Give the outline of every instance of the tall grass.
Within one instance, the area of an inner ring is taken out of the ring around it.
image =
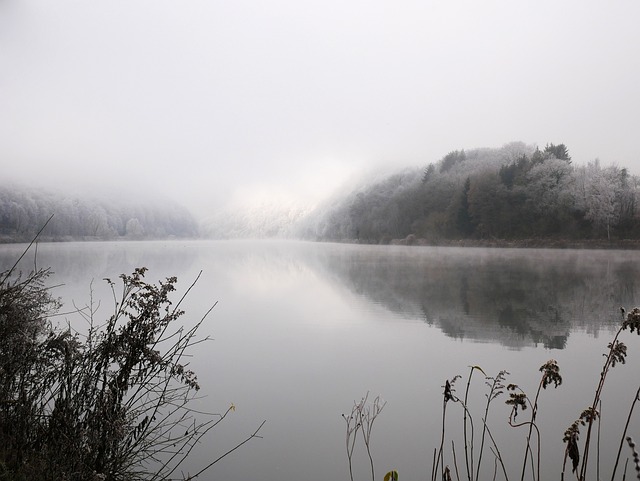
[[[613,481],[626,479],[630,459],[636,470],[636,475],[640,480],[640,458],[628,430],[640,398],[640,385],[634,387],[629,409],[620,413],[626,421],[619,435],[619,444],[607,447],[607,454],[615,455],[609,475],[602,473],[601,459],[604,455],[600,444],[602,424],[601,419],[601,407],[607,379],[612,369],[627,362],[627,346],[620,340],[625,333],[640,335],[640,307],[627,312],[623,308],[621,322],[603,356],[605,360],[600,371],[592,400],[568,426],[562,440],[545,437],[539,422],[544,413],[540,411],[540,398],[548,387],[559,388],[563,381],[558,363],[552,359],[539,366],[540,378],[533,397],[515,383],[507,382],[509,371],[503,370],[489,377],[480,366],[472,366],[465,377],[458,375],[446,380],[442,388],[441,432],[438,446],[434,449],[430,480],[482,481],[486,479],[525,480],[541,481],[545,479],[542,468],[547,472],[551,469],[542,462],[542,446],[557,446],[564,451],[562,464],[557,467],[557,475],[563,481],[567,476],[580,481],[609,479]],[[507,456],[498,444],[492,428],[495,424],[490,418],[493,406],[502,398],[509,409],[507,425],[510,429],[523,430],[521,458],[514,460],[514,443],[510,443]],[[470,388],[479,378],[484,384],[485,403],[480,407],[471,405]],[[351,479],[353,481],[352,460],[355,444],[354,430],[347,438],[351,443],[348,450]],[[458,396],[456,388],[464,382],[464,395]],[[364,408],[356,402],[353,408],[357,411]],[[398,479],[396,470],[386,473]],[[625,439],[631,449],[624,449]],[[621,460],[625,459],[624,468],[620,468]],[[370,455],[369,440],[366,448]]]

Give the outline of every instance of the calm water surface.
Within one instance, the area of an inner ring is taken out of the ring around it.
[[[170,242],[41,244],[38,248],[37,263],[54,270],[55,294],[62,297],[67,310],[89,303],[91,293],[101,303],[99,315],[109,317],[111,296],[103,277],[114,278],[139,266],[149,267],[149,282],[176,275],[183,290],[203,271],[187,302],[184,323],[196,322],[213,303],[218,302],[200,332],[215,339],[199,347],[191,361],[206,397],[199,401],[203,409],[221,413],[233,402],[238,409],[227,422],[203,443],[192,464],[184,469],[191,472],[248,435],[266,418],[261,440],[255,440],[218,463],[208,477],[232,481],[348,479],[342,415],[364,394],[379,395],[388,402],[374,429],[372,447],[379,479],[388,469],[397,469],[402,480],[430,479],[432,452],[440,443],[443,383],[457,374],[467,374],[471,365],[480,365],[489,376],[507,368],[512,381],[533,395],[539,381],[538,367],[550,358],[558,359],[565,380],[560,388],[543,393],[539,414],[543,445],[544,479],[559,479],[563,455],[562,433],[591,401],[606,347],[620,320],[619,308],[640,305],[640,253],[608,251],[473,249],[342,245],[292,242]],[[624,415],[639,384],[640,338],[627,334],[623,340],[629,347],[629,362],[613,371],[603,405],[603,471],[608,465]],[[500,397],[489,421],[514,479],[518,478],[526,431],[506,428],[508,410]],[[9,267],[25,246],[0,245],[0,268]],[[478,376],[471,388],[479,422],[485,385]],[[365,452],[355,452],[356,478],[369,479]],[[448,412],[458,448],[463,445],[454,422],[462,416],[454,405]],[[487,478],[491,480],[493,460],[487,451]],[[34,264],[32,254],[22,262],[25,270]],[[636,422],[630,432],[640,438],[640,428]],[[81,321],[71,314],[63,318],[73,324]]]

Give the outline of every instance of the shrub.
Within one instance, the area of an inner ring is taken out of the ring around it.
[[[193,328],[175,327],[175,321],[184,314],[180,306],[186,294],[174,305],[170,298],[177,281],[174,276],[155,285],[144,281],[146,268],[138,268],[130,275],[121,275],[119,284],[108,280],[114,299],[114,312],[104,324],[94,321],[94,304],[79,312],[89,324],[85,333],[55,327],[49,319],[60,305],[45,286],[50,270],[36,269],[25,277],[14,274],[14,268],[0,275],[0,453],[0,479],[103,480],[171,479],[198,441],[236,408],[232,405],[222,414],[196,417],[189,405],[199,389],[197,378],[185,362],[185,355],[193,345],[207,340],[195,337],[199,327],[210,309]],[[257,435],[262,425],[255,432],[210,463],[205,469]]]

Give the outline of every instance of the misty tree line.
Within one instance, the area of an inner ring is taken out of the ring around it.
[[[31,189],[20,186],[0,186],[0,241],[9,242],[18,242],[31,240],[53,213],[53,218],[42,234],[42,240],[107,239],[125,238],[130,239],[175,237],[195,237],[198,232],[197,224],[189,212],[180,206],[164,200],[142,201],[119,199],[82,198],[61,193]]]
[[[637,208],[640,179],[617,165],[602,166],[598,159],[581,166],[573,165],[565,144],[548,144],[543,150],[517,142],[495,149],[481,149],[454,151],[423,169],[408,169],[358,189],[331,205],[325,213],[309,220],[303,228],[303,236],[326,240],[353,240],[372,243],[383,243],[413,235],[433,241],[459,239],[521,239],[542,238],[575,239],[619,239],[640,237],[640,213]]]

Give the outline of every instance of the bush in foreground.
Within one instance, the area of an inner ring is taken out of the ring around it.
[[[208,313],[190,329],[175,326],[175,321],[183,315],[180,305],[185,295],[174,305],[169,295],[175,291],[176,278],[172,277],[155,285],[144,281],[145,268],[136,269],[131,275],[121,275],[118,283],[108,280],[114,296],[114,312],[106,322],[101,324],[94,319],[95,310],[93,304],[79,312],[87,322],[87,331],[81,334],[69,328],[59,329],[49,319],[61,305],[44,285],[51,272],[38,268],[24,277],[12,270],[0,274],[0,480],[102,480],[171,479],[179,473],[181,479],[195,479],[203,470],[189,477],[178,471],[196,443],[235,409],[232,404],[223,414],[196,415],[189,405],[199,389],[197,378],[184,359],[190,347],[207,339],[196,338],[197,330]],[[207,468],[257,435],[261,425],[255,432],[211,462]]]

